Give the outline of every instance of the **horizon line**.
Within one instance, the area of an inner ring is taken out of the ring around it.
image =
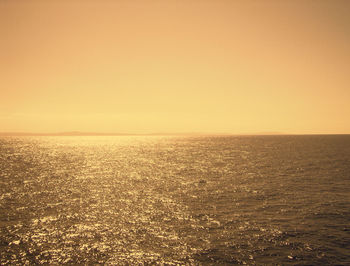
[[[0,132],[0,136],[194,136],[196,135],[209,136],[267,136],[295,135],[350,135],[350,133],[295,133],[273,132],[266,132],[244,133],[229,133],[219,132],[215,133],[203,132],[171,132],[173,133],[166,132],[160,133],[162,132],[144,133],[120,133],[114,132],[110,133],[104,132],[94,132],[72,131],[68,131],[66,132],[56,132],[52,133],[44,132],[46,133],[30,132]]]

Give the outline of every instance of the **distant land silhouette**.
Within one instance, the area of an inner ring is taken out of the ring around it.
[[[74,131],[70,131],[68,132],[63,132],[47,133],[25,132],[0,132],[0,136],[147,136],[176,135],[211,135],[213,134],[199,133],[116,133],[94,132],[88,132]],[[220,134],[218,135],[222,135],[224,134]],[[227,135],[229,134],[225,134],[223,135]]]
[[[314,134],[314,133],[310,134],[296,133],[271,132],[266,132],[244,133],[217,133],[195,132],[171,133],[158,132],[152,133],[116,133],[94,132],[70,131],[66,132],[43,133],[31,132],[0,132],[0,136],[202,136],[200,135],[206,136],[210,135],[214,136],[218,135],[219,136],[241,136],[267,135],[265,136],[274,135],[349,135],[347,134],[336,134],[318,133]]]

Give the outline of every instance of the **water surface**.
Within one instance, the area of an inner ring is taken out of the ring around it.
[[[0,137],[0,264],[31,263],[71,264],[82,263],[131,264],[146,263],[189,264],[350,264],[350,135],[326,136],[270,136],[132,137]]]

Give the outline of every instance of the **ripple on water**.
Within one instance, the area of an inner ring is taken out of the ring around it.
[[[0,264],[42,263],[47,264],[79,264],[83,263],[130,264],[150,263],[183,264],[274,264],[344,264],[349,261],[349,199],[350,141],[349,136],[315,137],[291,136],[253,137],[71,137],[0,138],[0,234]]]

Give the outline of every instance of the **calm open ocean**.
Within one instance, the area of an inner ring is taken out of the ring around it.
[[[56,264],[98,263],[113,264],[247,264],[251,265],[274,264],[350,264],[350,135],[318,135],[312,136],[237,136],[161,137],[157,136],[139,137],[116,136],[110,137],[0,137],[0,265],[32,263]]]

